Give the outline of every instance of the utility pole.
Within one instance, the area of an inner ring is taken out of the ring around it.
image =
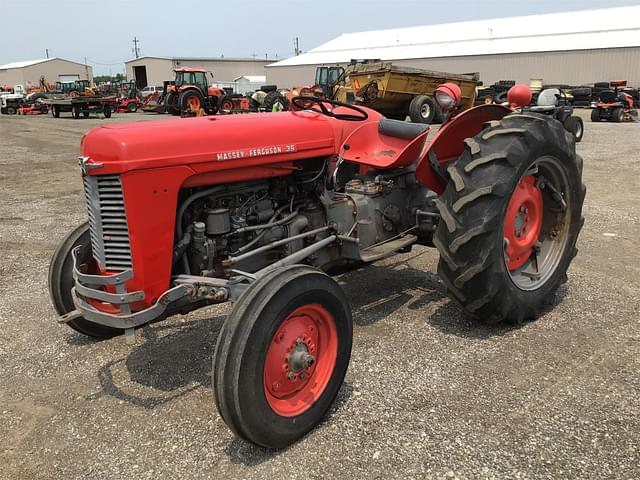
[[[87,58],[85,55],[84,60],[86,74],[86,78],[90,83],[91,81],[91,80],[89,76],[89,70],[87,62]]]
[[[133,42],[134,44],[133,52],[135,56],[135,58],[139,58],[139,54],[140,48],[138,47],[139,39],[136,39],[138,38],[134,36]]]
[[[49,49],[47,48],[45,49],[46,53],[46,58],[49,59]]]
[[[299,56],[300,54],[299,43],[299,39],[300,38],[296,37],[294,43],[294,50],[295,56]]]

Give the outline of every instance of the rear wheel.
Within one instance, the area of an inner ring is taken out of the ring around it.
[[[198,112],[202,108],[203,104],[203,100],[202,95],[198,92],[194,90],[188,90],[181,93],[179,99],[180,110],[183,112]]]
[[[618,123],[623,122],[624,120],[624,112],[623,108],[618,107],[613,110],[612,115],[612,121]]]
[[[288,110],[289,106],[289,102],[280,92],[276,91],[271,91],[264,97],[263,107],[266,111],[271,112],[277,112],[284,111]]]
[[[13,106],[9,106],[5,108],[5,113],[9,115],[15,115],[17,112],[17,108]]]
[[[412,122],[416,123],[431,124],[436,114],[436,109],[437,107],[433,98],[423,95],[417,95],[412,100],[409,106],[409,115]]]
[[[490,127],[472,139],[468,139],[464,154],[447,168],[451,179],[443,195],[436,202],[442,217],[433,241],[440,253],[438,271],[452,298],[461,304],[466,311],[482,322],[495,323],[503,320],[520,321],[537,317],[550,300],[559,285],[566,281],[566,271],[576,253],[576,241],[583,222],[581,211],[586,190],[581,181],[583,160],[575,154],[575,141],[559,122],[537,114],[511,115],[498,122],[491,122]]]
[[[129,113],[133,113],[137,112],[138,106],[139,105],[135,102],[132,102],[127,105],[127,110]]]
[[[79,256],[79,260],[84,263],[92,261],[90,235],[88,223],[83,223],[71,232],[60,244],[54,253],[50,265],[48,275],[48,285],[50,297],[55,310],[61,316],[75,309],[70,290],[74,287],[73,272],[73,259],[71,253],[76,246],[82,246]],[[123,334],[122,330],[97,324],[81,318],[66,323],[72,328],[85,335],[98,339],[104,339]]]
[[[318,270],[307,266],[297,265],[276,270],[253,283],[235,305],[219,336],[213,363],[213,379],[216,404],[223,419],[235,433],[246,440],[269,448],[282,448],[297,440],[320,422],[332,404],[343,381],[349,362],[352,339],[352,320],[349,305],[341,289],[334,280]]]
[[[232,99],[226,96],[225,96],[220,99],[219,104],[219,109],[218,111],[222,113],[230,113],[234,108],[234,104]]]
[[[80,118],[81,110],[79,105],[74,105],[72,109],[72,114],[74,119],[78,119]]]
[[[594,122],[600,122],[601,120],[601,118],[599,110],[596,108],[594,108],[591,112],[591,121]]]
[[[60,116],[60,106],[56,105],[53,105],[52,108],[52,116],[55,118],[59,118]]]
[[[112,114],[113,109],[111,105],[107,104],[105,104],[103,109],[103,113],[105,118],[110,118]]]

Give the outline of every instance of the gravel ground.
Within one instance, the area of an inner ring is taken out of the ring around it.
[[[50,257],[59,240],[85,217],[77,159],[80,136],[93,125],[153,118],[142,114],[120,114],[110,120],[0,116],[0,479],[11,479],[316,478],[551,478],[599,478],[636,479],[640,477],[640,268],[637,233],[640,222],[640,124],[586,124],[585,140],[577,148],[585,160],[584,178],[589,190],[584,209],[586,223],[579,241],[580,252],[569,272],[569,283],[558,292],[556,307],[536,321],[517,328],[473,326],[447,298],[435,272],[438,253],[423,248],[341,277],[352,304],[355,322],[353,357],[345,383],[328,418],[308,436],[284,451],[266,451],[234,438],[216,412],[211,391],[211,356],[227,307],[213,307],[143,329],[137,346],[127,346],[122,338],[96,343],[57,323],[47,293],[46,274]]]

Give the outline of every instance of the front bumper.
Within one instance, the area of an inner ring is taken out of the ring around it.
[[[133,270],[129,269],[112,275],[94,275],[85,273],[86,266],[79,264],[78,255],[81,247],[77,247],[72,251],[73,263],[73,277],[76,285],[72,290],[72,298],[76,309],[61,317],[59,323],[67,323],[76,319],[83,318],[89,321],[114,328],[125,329],[134,328],[150,322],[159,320],[166,316],[168,308],[175,303],[194,294],[194,286],[187,283],[181,283],[164,292],[152,306],[140,311],[132,312],[131,304],[142,300],[146,297],[143,291],[127,292],[125,284],[133,277]],[[104,302],[119,307],[120,313],[108,313],[98,309],[90,302]],[[105,286],[115,288],[115,293],[110,293],[104,290]]]

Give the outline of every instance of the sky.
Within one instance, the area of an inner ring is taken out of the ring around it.
[[[0,0],[2,18],[25,19],[25,21],[4,22],[0,31],[0,65],[16,61],[46,58],[46,48],[50,55],[87,63],[93,66],[95,75],[124,72],[124,61],[133,58],[133,38],[139,38],[140,55],[199,57],[253,57],[280,59],[293,55],[295,37],[299,38],[300,50],[307,51],[343,33],[471,20],[640,4],[640,0],[341,0],[209,0],[105,0]]]

